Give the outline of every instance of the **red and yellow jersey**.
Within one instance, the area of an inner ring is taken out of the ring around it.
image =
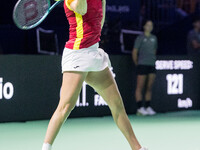
[[[70,2],[73,0],[65,0],[64,5],[65,12],[70,26],[69,32],[69,39],[66,43],[65,47],[70,49],[77,50],[84,48],[87,48],[91,46],[100,41],[101,31],[101,22],[103,17],[102,0],[87,0],[87,12],[85,15],[81,15],[73,11],[70,7]]]

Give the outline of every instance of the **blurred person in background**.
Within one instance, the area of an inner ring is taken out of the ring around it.
[[[156,59],[157,45],[157,37],[151,33],[153,29],[153,22],[150,20],[144,22],[144,33],[138,36],[135,42],[133,51],[132,52],[132,57],[134,62],[136,66],[137,80],[137,85],[135,94],[137,105],[137,115],[155,115],[156,113],[151,106],[152,92],[152,87],[156,77],[155,63]],[[145,83],[147,83],[145,94],[145,105],[143,105],[143,90],[145,86]]]
[[[200,54],[200,17],[198,16],[199,17],[195,17],[193,20],[193,28],[189,33],[187,39],[187,47],[188,55]]]
[[[176,0],[177,6],[178,8],[186,12],[187,13],[194,13],[196,9],[197,3],[199,3],[199,0]]]

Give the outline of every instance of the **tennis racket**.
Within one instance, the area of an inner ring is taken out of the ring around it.
[[[19,0],[16,4],[13,11],[13,20],[17,27],[23,30],[27,30],[35,28],[37,26],[42,23],[51,11],[59,4],[64,0],[60,0],[55,2],[54,3],[52,6],[50,0]]]

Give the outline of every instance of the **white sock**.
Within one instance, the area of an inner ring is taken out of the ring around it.
[[[143,147],[140,149],[138,150],[149,150],[147,148]]]
[[[42,150],[51,150],[52,147],[51,144],[47,143],[43,143]]]

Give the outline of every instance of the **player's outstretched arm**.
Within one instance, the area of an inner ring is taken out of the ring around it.
[[[72,10],[82,15],[85,15],[87,12],[87,0],[68,0],[68,4],[69,3]]]

